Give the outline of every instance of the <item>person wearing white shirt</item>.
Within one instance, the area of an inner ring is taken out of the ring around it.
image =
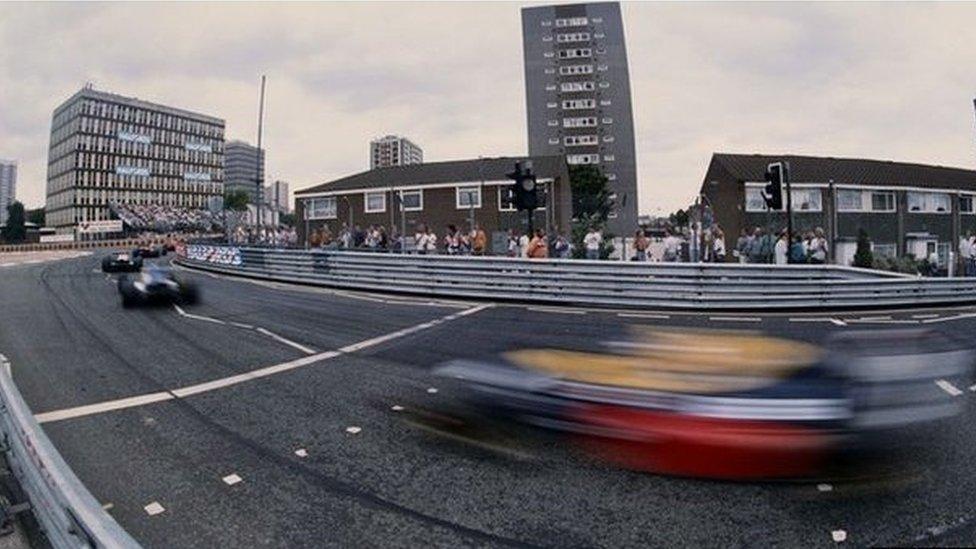
[[[599,259],[600,250],[600,246],[603,240],[601,232],[594,227],[585,235],[583,241],[586,252],[586,259]]]
[[[779,265],[783,265],[787,264],[788,241],[784,232],[777,241],[774,248],[774,252],[775,264]]]

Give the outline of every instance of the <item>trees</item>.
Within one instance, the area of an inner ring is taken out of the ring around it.
[[[42,228],[45,224],[45,211],[44,207],[29,210],[27,210],[26,213],[27,222],[33,223]]]
[[[7,207],[8,216],[7,223],[3,230],[2,235],[4,241],[11,244],[22,243],[25,239],[26,235],[25,220],[25,212],[23,204],[19,202],[15,202]]]
[[[224,204],[226,209],[237,211],[245,211],[250,200],[249,194],[244,191],[236,190],[238,191],[228,191],[224,197]]]
[[[868,235],[865,230],[860,229],[858,235],[856,251],[853,260],[853,264],[855,267],[872,268],[874,264],[874,260],[871,248],[871,244]]]
[[[572,195],[573,219],[571,239],[573,243],[573,257],[580,258],[585,257],[585,249],[583,245],[583,238],[592,226],[604,230],[608,217],[614,206],[607,178],[598,167],[591,165],[570,165],[569,170],[570,184]],[[613,235],[604,233],[604,242],[601,248],[601,258],[605,258],[613,251],[613,247],[610,243]]]

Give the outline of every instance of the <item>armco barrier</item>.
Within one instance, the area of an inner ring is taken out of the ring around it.
[[[769,265],[649,263],[572,260],[535,260],[511,258],[406,255],[317,250],[292,250],[204,245],[187,245],[176,261],[184,265],[232,275],[315,285],[430,296],[586,306],[699,310],[749,310],[892,307],[976,303],[976,279],[913,277],[869,270],[827,265]]]
[[[8,361],[0,354],[0,428],[3,438],[3,449],[8,464],[31,503],[31,509],[52,546],[56,548],[139,548],[138,544],[101,506],[70,469],[38,424],[13,381]]]
[[[37,243],[10,245],[0,245],[0,253],[14,253],[40,251],[71,250],[84,249],[109,248],[131,248],[139,246],[145,246],[163,244],[166,239],[161,237],[159,238],[142,238],[95,241],[71,242]]]

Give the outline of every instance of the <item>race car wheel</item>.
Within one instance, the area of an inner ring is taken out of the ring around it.
[[[105,257],[102,261],[102,271],[106,273],[112,272],[113,270],[112,262],[110,257]]]
[[[130,308],[138,304],[138,296],[131,280],[127,275],[123,275],[118,282],[118,288],[121,295],[122,304],[123,308]]]

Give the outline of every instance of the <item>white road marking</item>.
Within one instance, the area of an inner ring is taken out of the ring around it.
[[[144,405],[199,394],[296,369],[367,348],[447,322],[474,314],[493,305],[486,304],[456,312],[447,316],[374,338],[333,351],[326,351],[283,363],[261,368],[240,374],[180,388],[169,391],[163,391],[48,412],[34,415],[39,423],[45,423],[80,417]]]
[[[760,322],[762,319],[759,317],[743,317],[721,316],[710,316],[709,319],[711,321],[720,321],[743,322]]]
[[[835,530],[831,533],[833,541],[840,543],[844,542],[847,538],[847,534],[845,530]]]
[[[109,502],[102,505],[103,510],[108,511],[114,508],[114,504],[110,502]]]
[[[847,324],[846,322],[840,319],[835,318],[831,318],[830,321],[834,324],[840,326],[846,326]]]
[[[831,322],[836,319],[821,317],[791,317],[787,319],[791,322]]]
[[[226,324],[226,322],[222,320],[210,317],[199,315],[187,313],[177,304],[174,303],[173,305],[176,311],[183,317],[198,320],[205,321],[218,324]]]
[[[632,318],[662,319],[670,319],[669,315],[658,314],[644,313],[617,313],[617,317]]]
[[[875,319],[848,319],[847,323],[868,324],[917,324],[921,321],[906,319],[886,319],[879,318]]]
[[[174,395],[169,392],[163,391],[159,392],[146,394],[110,401],[36,414],[35,418],[40,424],[91,415],[164,401],[173,399]]]
[[[976,317],[976,313],[965,313],[954,316],[929,319],[921,321],[924,323],[934,323],[943,322]]]
[[[553,308],[547,307],[534,307],[530,306],[525,309],[537,312],[541,312],[561,314],[570,314],[583,315],[588,313],[584,310],[572,309]]]
[[[871,316],[861,317],[858,319],[852,319],[855,320],[867,321],[886,320],[890,320],[892,319],[891,315],[885,315],[883,316]]]
[[[234,485],[241,482],[243,480],[240,476],[235,473],[222,477],[222,481],[228,485]]]
[[[0,267],[7,267],[16,265],[16,263],[12,262],[6,262],[4,263],[0,263]]]
[[[918,319],[922,319],[937,318],[941,315],[937,314],[916,314],[911,316],[913,317],[911,318]]]
[[[299,457],[304,458],[308,456],[308,453],[306,449],[302,448],[295,450],[294,454]]]
[[[831,484],[827,483],[822,483],[817,485],[817,490],[821,492],[830,492],[833,490],[833,486]]]
[[[280,342],[302,351],[307,354],[316,354],[315,350],[280,336],[264,328],[259,327],[255,330]]]
[[[951,383],[944,379],[940,379],[935,381],[936,385],[937,385],[947,393],[952,396],[958,396],[964,393]]]
[[[976,385],[973,385],[969,387],[969,390],[972,392],[976,392]]]
[[[349,426],[344,430],[348,433],[353,434],[357,434],[361,432],[361,427],[355,426]]]
[[[228,321],[229,324],[238,327],[246,329],[254,329],[254,326],[249,324],[232,321]]]
[[[439,389],[432,387],[429,388],[425,391],[430,394],[437,394]]]
[[[151,516],[157,515],[164,512],[165,508],[159,503],[154,501],[143,507],[146,513]]]
[[[403,411],[404,409],[404,407],[399,405],[393,405],[391,408],[392,411]]]

